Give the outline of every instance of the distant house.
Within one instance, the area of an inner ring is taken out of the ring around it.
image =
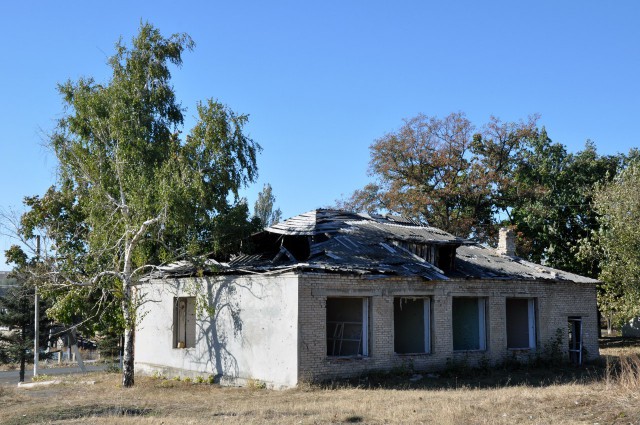
[[[622,326],[621,332],[623,337],[640,338],[640,317],[634,317]]]
[[[255,254],[238,256],[226,264],[211,262],[199,272],[191,264],[179,263],[162,269],[137,287],[137,293],[146,303],[136,334],[136,367],[143,372],[196,377],[213,375],[223,384],[241,384],[257,379],[272,387],[292,387],[303,380],[324,380],[411,365],[416,370],[438,370],[455,360],[473,365],[482,360],[497,364],[511,357],[526,359],[555,344],[569,360],[578,363],[598,356],[596,281],[515,258],[513,234],[503,230],[497,251],[400,217],[356,214],[322,208],[291,218],[251,237]]]

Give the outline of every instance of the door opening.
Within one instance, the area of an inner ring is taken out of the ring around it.
[[[582,346],[582,318],[577,316],[571,316],[568,318],[569,332],[569,359],[572,364],[579,366],[581,366],[583,361],[582,354],[583,351]]]

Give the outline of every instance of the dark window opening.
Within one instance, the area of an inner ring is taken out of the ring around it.
[[[524,298],[508,298],[506,301],[506,317],[507,339],[507,347],[511,349],[533,349],[536,345],[535,316],[535,300]]]
[[[173,348],[188,348],[195,347],[196,339],[196,297],[179,297],[174,299],[174,313],[173,317],[174,331],[174,335]]]
[[[404,241],[399,241],[395,240],[391,242],[395,245],[405,249],[414,254],[422,258],[426,261],[432,264],[435,264],[436,260],[435,261],[437,251],[434,245],[429,244],[419,243],[415,243]]]
[[[426,298],[394,298],[394,352],[400,354],[425,353],[430,352],[430,299]]]
[[[450,271],[454,269],[456,246],[439,246],[437,252],[437,261],[436,266],[445,272]]]
[[[399,246],[422,258],[426,261],[434,265],[444,271],[449,272],[455,268],[455,257],[457,245],[439,245],[419,243],[415,243],[403,241],[393,241],[394,245]]]
[[[368,298],[327,298],[326,304],[327,350],[327,356],[368,356]]]
[[[474,350],[486,350],[485,305],[485,300],[482,298],[457,297],[452,299],[452,317],[453,339],[453,349],[457,351]]]

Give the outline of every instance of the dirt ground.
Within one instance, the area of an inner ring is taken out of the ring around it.
[[[0,423],[9,424],[45,423],[50,424],[204,424],[221,422],[249,424],[268,423],[301,424],[337,423],[512,424],[516,423],[539,424],[619,424],[640,423],[640,360],[623,363],[622,367],[616,366],[619,357],[640,355],[640,341],[606,337],[602,342],[602,361],[583,368],[547,365],[542,367],[516,366],[512,365],[494,370],[471,369],[456,371],[450,370],[435,377],[415,371],[399,371],[393,374],[374,374],[349,381],[335,382],[322,385],[304,385],[294,390],[278,391],[262,389],[258,383],[252,388],[227,388],[214,385],[138,376],[134,389],[123,389],[120,385],[120,375],[113,373],[99,373],[69,376],[58,384],[27,389],[10,386],[0,387]]]

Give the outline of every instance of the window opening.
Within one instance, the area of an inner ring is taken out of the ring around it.
[[[534,349],[536,346],[535,307],[535,300],[532,298],[506,298],[506,317],[507,339],[507,347],[511,349]]]
[[[453,348],[455,351],[476,350],[486,350],[485,298],[456,297],[452,299],[452,317],[453,339]]]
[[[577,316],[573,316],[568,318],[569,330],[569,356],[570,362],[578,366],[582,366],[582,342],[583,338],[582,331],[582,318]]]
[[[439,246],[437,252],[437,261],[435,264],[436,266],[445,272],[448,272],[454,269],[456,246]]]
[[[368,356],[368,298],[327,298],[326,304],[327,350],[327,356]]]
[[[422,258],[428,262],[434,265],[435,252],[436,250],[434,246],[430,244],[408,242],[406,241],[394,240],[390,241],[393,245],[398,246]]]
[[[188,348],[195,347],[196,337],[196,297],[178,297],[174,299],[174,348]]]
[[[430,353],[430,298],[394,298],[394,352],[400,354],[425,353]]]

